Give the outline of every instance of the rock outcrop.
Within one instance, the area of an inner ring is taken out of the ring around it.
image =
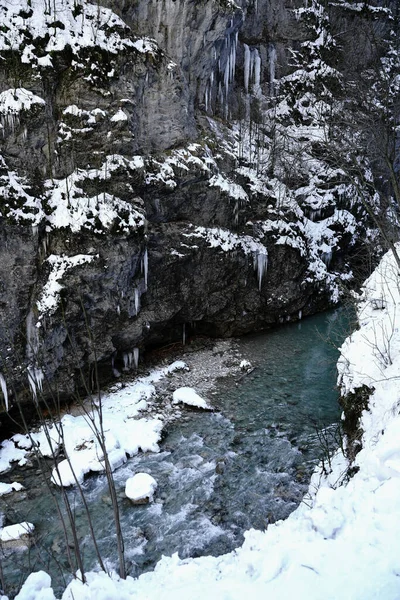
[[[105,1],[100,5],[59,0],[53,6],[41,0],[1,7],[3,26],[0,36],[0,108],[2,147],[0,170],[1,253],[0,270],[0,371],[10,407],[20,398],[60,395],[67,398],[86,380],[92,386],[95,363],[102,382],[134,367],[145,349],[187,338],[191,334],[231,336],[261,329],[327,308],[339,300],[342,284],[352,279],[353,256],[363,251],[362,239],[371,227],[370,217],[358,195],[374,197],[376,190],[364,189],[331,153],[338,145],[331,119],[343,113],[344,55],[354,40],[347,37],[341,49],[334,42],[334,27],[350,21],[364,24],[360,32],[369,49],[356,59],[365,68],[378,51],[367,41],[366,30],[384,26],[389,14],[371,2],[360,11],[353,3],[336,2],[328,11],[323,3],[276,0],[173,0]]]

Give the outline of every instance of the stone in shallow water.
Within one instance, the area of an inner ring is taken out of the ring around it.
[[[138,473],[127,480],[125,487],[125,495],[135,504],[145,504],[153,501],[153,497],[157,487],[157,482],[153,477],[145,473]]]
[[[180,402],[186,405],[207,410],[213,410],[204,399],[199,396],[193,388],[189,387],[182,387],[174,391],[173,396],[173,404],[177,404]]]
[[[8,526],[7,526],[0,530],[0,546],[3,548],[18,548],[29,547],[31,543],[31,539],[34,529],[34,525],[28,522],[24,522]]]

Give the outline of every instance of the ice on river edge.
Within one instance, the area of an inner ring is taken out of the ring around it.
[[[340,450],[335,455],[329,477],[316,472],[311,482],[308,497],[288,519],[269,526],[266,532],[251,530],[246,533],[244,545],[232,553],[222,556],[180,560],[177,554],[162,559],[153,572],[146,573],[135,579],[120,580],[116,575],[110,577],[103,573],[88,573],[85,586],[75,579],[65,591],[61,600],[77,600],[145,598],[149,600],[203,599],[205,593],[209,598],[242,599],[245,594],[254,598],[268,597],[276,599],[293,596],[301,600],[339,599],[345,596],[354,600],[394,600],[399,598],[399,579],[400,523],[398,517],[400,498],[400,421],[398,406],[400,394],[400,336],[397,325],[400,314],[400,294],[397,284],[399,277],[392,255],[388,253],[372,276],[367,280],[359,300],[359,315],[360,329],[345,341],[339,363],[339,380],[344,392],[363,382],[376,389],[370,400],[369,411],[364,411],[361,425],[364,431],[361,450],[354,461],[359,470],[346,484],[344,480],[347,462]],[[44,599],[43,590],[54,599],[45,573],[30,575],[16,600]],[[389,356],[382,351],[385,342]],[[39,591],[38,580],[43,584]]]

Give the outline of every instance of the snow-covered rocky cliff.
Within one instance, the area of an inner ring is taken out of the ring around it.
[[[56,380],[57,394],[67,398],[78,386],[82,370],[90,382],[95,361],[102,382],[132,368],[145,349],[186,338],[193,333],[224,336],[245,333],[304,316],[335,303],[375,232],[366,203],[375,211],[390,210],[390,201],[381,201],[367,157],[351,168],[355,148],[367,147],[366,131],[353,135],[355,104],[346,97],[357,73],[377,65],[376,81],[397,68],[385,42],[375,45],[373,33],[386,32],[394,14],[377,2],[311,2],[274,0],[210,1],[180,0],[92,3],[67,0],[11,0],[0,8],[0,116],[2,141],[0,171],[0,372],[7,388],[8,406],[13,407],[16,397],[37,396]],[[362,51],[354,49],[355,39],[362,43]],[[351,69],[347,60],[353,47]],[[356,139],[353,149],[347,139]]]

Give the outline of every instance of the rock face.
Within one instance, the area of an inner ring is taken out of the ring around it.
[[[344,109],[346,51],[351,47],[359,68],[367,69],[379,52],[368,40],[368,31],[384,31],[389,14],[370,2],[362,8],[339,2],[327,10],[325,3],[277,0],[176,0],[127,2],[111,0],[98,5],[61,0],[49,10],[43,0],[32,0],[15,8],[7,5],[0,9],[4,25],[0,39],[0,112],[2,147],[0,170],[0,303],[0,371],[7,385],[10,405],[15,407],[18,398],[69,396],[79,388],[90,389],[98,377],[104,382],[133,367],[145,349],[184,339],[193,334],[231,336],[261,329],[326,308],[339,300],[342,283],[352,279],[353,255],[361,255],[363,238],[372,224],[359,196],[373,198],[376,191],[345,171],[335,125]],[[365,43],[362,54],[354,52],[355,40],[346,38],[341,49],[334,42],[334,34],[350,21]]]

